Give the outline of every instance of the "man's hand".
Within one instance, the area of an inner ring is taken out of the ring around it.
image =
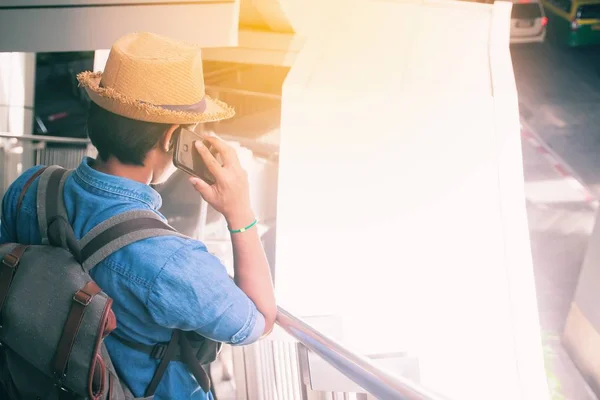
[[[199,140],[194,143],[206,166],[215,179],[215,184],[211,185],[199,178],[191,177],[190,181],[208,204],[224,215],[231,229],[238,229],[251,224],[255,217],[251,210],[248,179],[246,171],[242,167],[235,150],[224,141],[215,136],[209,136],[204,139],[217,150],[223,161],[223,166],[219,163],[204,144]]]

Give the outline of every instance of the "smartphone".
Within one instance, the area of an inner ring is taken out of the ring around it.
[[[189,174],[200,178],[211,185],[215,183],[215,179],[206,166],[201,156],[195,148],[194,142],[201,140],[217,160],[220,161],[217,152],[209,142],[203,140],[202,136],[194,132],[184,128],[179,128],[174,134],[175,145],[174,145],[173,162],[175,166]]]

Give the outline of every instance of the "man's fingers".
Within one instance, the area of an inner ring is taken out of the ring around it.
[[[206,182],[199,178],[195,177],[190,177],[189,180],[190,182],[199,193],[206,199],[207,197],[210,198],[210,194],[212,193],[212,187]]]
[[[207,168],[212,174],[215,178],[221,175],[222,171],[221,172],[222,167],[205,145],[203,144],[201,140],[198,140],[193,143],[196,149],[202,158]]]
[[[239,165],[239,160],[235,151],[232,147],[223,140],[215,136],[206,136],[204,139],[214,147],[218,152],[221,156],[224,165]]]

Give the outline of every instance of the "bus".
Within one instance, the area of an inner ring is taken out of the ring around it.
[[[548,39],[552,42],[570,47],[575,47],[595,45],[600,44],[600,0],[544,0],[544,7],[549,20],[547,29]]]

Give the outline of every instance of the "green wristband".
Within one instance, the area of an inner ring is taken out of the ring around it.
[[[256,218],[252,223],[245,227],[240,229],[234,230],[228,229],[231,234],[240,233],[244,232],[248,230],[257,224],[258,220]]]

